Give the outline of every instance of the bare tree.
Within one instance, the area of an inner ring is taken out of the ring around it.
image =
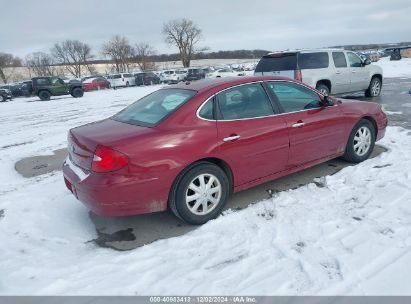
[[[129,70],[133,55],[133,49],[129,43],[128,39],[122,36],[116,35],[107,42],[108,43],[103,44],[102,54],[108,57],[114,61],[116,71],[119,72],[129,71]]]
[[[142,71],[151,70],[155,69],[155,63],[152,59],[151,56],[155,55],[156,53],[155,49],[149,44],[145,42],[143,42],[135,45],[134,50],[134,54],[135,60]]]
[[[0,76],[1,80],[5,83],[7,83],[10,77],[13,76],[13,71],[8,73],[5,72],[5,69],[8,68],[18,67],[22,65],[21,63],[21,59],[17,57],[15,57],[11,54],[5,53],[0,53]]]
[[[190,67],[190,62],[194,55],[198,51],[195,48],[201,38],[201,30],[191,20],[185,19],[176,19],[178,20],[173,20],[163,25],[163,30],[162,32],[165,38],[166,43],[170,45],[176,46],[179,50],[182,63],[184,67]]]
[[[91,49],[89,45],[84,43],[77,40],[67,40],[61,43],[56,43],[51,50],[52,54],[56,61],[58,63],[64,66],[67,71],[72,75],[77,78],[81,77],[82,73],[82,68],[84,67],[88,69],[89,60],[93,58],[91,54]]]
[[[29,70],[30,75],[33,74],[37,76],[53,76],[57,74],[57,70],[56,69],[53,65],[53,58],[49,54],[42,52],[35,52],[26,56],[25,61],[25,65]]]

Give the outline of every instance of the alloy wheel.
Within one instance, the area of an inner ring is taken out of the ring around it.
[[[371,95],[374,96],[378,96],[380,92],[381,88],[380,83],[378,80],[374,80],[371,86]]]

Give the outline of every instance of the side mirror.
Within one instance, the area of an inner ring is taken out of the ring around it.
[[[322,102],[324,107],[333,106],[334,104],[334,99],[332,97],[328,96],[325,96],[322,98]]]
[[[365,59],[363,62],[363,66],[370,65],[371,64],[371,60],[369,59]]]

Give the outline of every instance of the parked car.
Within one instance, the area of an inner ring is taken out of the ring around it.
[[[182,83],[153,92],[108,119],[71,129],[68,136],[68,147],[69,155],[63,166],[64,179],[67,187],[78,199],[96,213],[106,216],[122,216],[162,211],[170,208],[175,215],[190,224],[202,224],[220,214],[230,194],[312,166],[330,159],[342,156],[348,161],[356,163],[366,160],[372,152],[375,142],[384,136],[387,118],[379,104],[352,100],[346,101],[323,95],[309,86],[287,78],[275,77],[252,77],[208,79],[196,82]]]
[[[374,97],[379,96],[382,88],[383,74],[381,67],[371,64],[370,60],[362,60],[356,53],[339,49],[324,49],[320,50],[307,50],[303,51],[271,53],[263,57],[259,62],[255,70],[254,75],[258,76],[265,75],[275,75],[289,77],[303,82],[315,88],[325,95],[333,94],[343,94],[360,91],[364,91],[367,97]]]
[[[13,84],[9,84],[0,86],[0,90],[1,89],[9,90],[11,93],[13,98],[18,97],[24,96],[24,94],[22,90],[22,85],[17,83],[11,83]]]
[[[21,87],[23,96],[28,97],[29,97],[33,95],[33,85],[31,80],[27,80],[29,81],[24,81],[21,83],[22,85]]]
[[[137,86],[146,85],[160,84],[160,79],[157,75],[152,72],[142,72],[140,73],[136,73],[134,74],[135,78],[135,82]]]
[[[12,94],[10,90],[6,89],[4,89],[0,88],[0,102],[5,102],[9,100],[12,100]]]
[[[241,72],[239,72],[226,68],[224,69],[219,69],[211,73],[207,74],[207,78],[217,78],[235,76],[243,76],[245,75]]]
[[[82,83],[82,87],[84,91],[90,91],[95,90],[106,89],[110,88],[110,82],[106,79],[103,77],[97,77],[95,78],[89,78],[85,79]]]
[[[38,96],[42,100],[49,100],[51,96],[70,95],[76,98],[82,97],[84,93],[81,82],[77,81],[78,82],[72,82],[68,83],[64,82],[62,78],[56,77],[52,77],[46,76],[44,77],[38,77],[32,78],[33,94]]]
[[[115,88],[118,87],[124,87],[135,86],[136,84],[134,75],[133,75],[129,73],[119,73],[115,74],[112,74],[107,76],[107,79],[110,83],[111,87]]]
[[[185,76],[184,73],[180,73],[176,70],[167,70],[162,73],[160,78],[161,82],[166,83],[177,83],[184,80]]]
[[[206,77],[206,74],[203,69],[199,68],[191,68],[187,70],[189,71],[188,72],[186,78],[187,81],[193,81],[203,79]]]

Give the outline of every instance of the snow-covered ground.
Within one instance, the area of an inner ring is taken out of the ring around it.
[[[14,163],[24,157],[51,153],[55,149],[65,147],[67,130],[72,127],[110,116],[140,97],[158,88],[159,86],[102,91],[86,93],[82,99],[60,98],[45,102],[32,98],[17,99],[0,105],[0,247],[0,295],[83,295],[100,294],[155,295],[244,294],[250,295],[355,294],[411,294],[411,133],[405,129],[389,127],[386,136],[380,143],[389,151],[358,165],[346,168],[334,175],[325,177],[318,185],[312,184],[284,192],[271,199],[259,202],[245,210],[228,212],[218,218],[183,236],[159,241],[128,252],[120,252],[102,248],[89,241],[96,237],[95,229],[88,217],[88,210],[79,203],[65,187],[61,171],[26,179],[14,171]]]
[[[382,57],[378,62],[372,63],[382,67],[383,71],[384,77],[411,77],[411,58],[402,58],[401,60],[397,61],[390,61],[390,57]]]

